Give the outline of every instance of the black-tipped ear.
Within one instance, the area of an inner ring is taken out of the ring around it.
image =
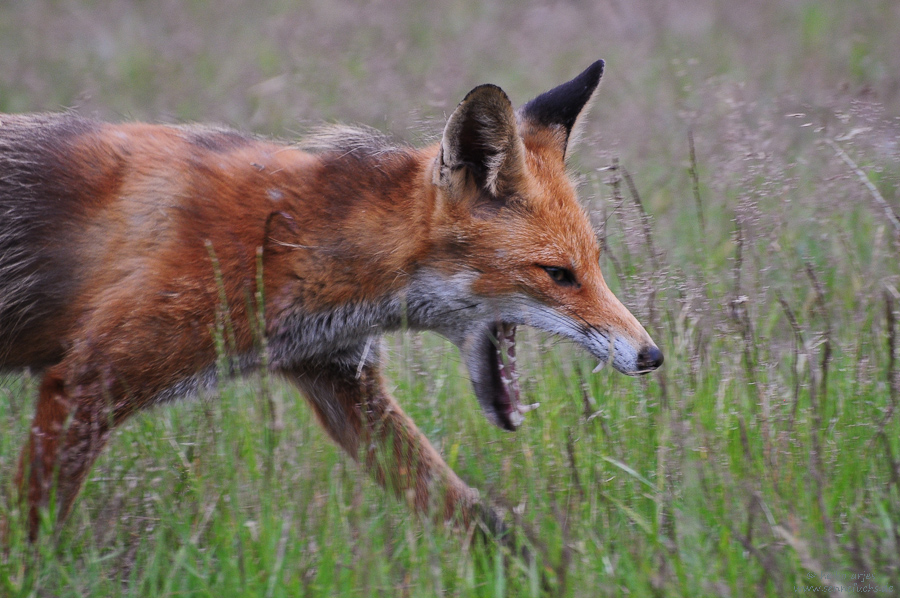
[[[520,110],[521,117],[526,121],[534,125],[547,127],[560,126],[564,128],[566,145],[579,116],[592,97],[600,82],[605,64],[603,60],[598,60],[572,80],[538,96],[524,105]]]
[[[521,172],[522,150],[516,122],[515,112],[507,95],[497,86],[486,84],[474,88],[463,100],[451,115],[444,130],[441,146],[440,184],[453,189],[463,184],[470,175],[477,185],[496,196],[500,194],[504,185],[510,182]]]

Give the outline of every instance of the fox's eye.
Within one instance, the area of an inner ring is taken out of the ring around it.
[[[571,270],[565,268],[552,266],[541,266],[547,273],[554,282],[561,286],[574,286],[578,284],[574,274]]]

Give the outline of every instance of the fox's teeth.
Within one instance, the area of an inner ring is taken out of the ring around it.
[[[540,402],[527,405],[517,405],[518,412],[523,414],[532,411],[536,409],[540,406]]]
[[[608,338],[608,354],[606,360],[598,363],[598,365],[593,369],[592,373],[597,373],[602,370],[605,366],[614,360],[615,356],[615,345],[614,340],[611,335]]]

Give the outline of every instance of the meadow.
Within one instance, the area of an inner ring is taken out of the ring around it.
[[[455,348],[434,335],[396,334],[387,342],[392,386],[401,404],[459,475],[499,507],[537,558],[533,565],[481,547],[471,534],[413,516],[405,504],[386,494],[324,436],[298,391],[267,375],[222,384],[216,392],[139,415],[119,430],[94,468],[67,524],[26,543],[12,477],[31,419],[39,377],[26,373],[0,376],[0,518],[9,521],[7,546],[0,547],[0,597],[147,596],[538,596],[543,577],[559,596],[679,596],[900,595],[900,46],[900,4],[892,0],[720,0],[552,1],[396,0],[161,2],[40,0],[0,3],[0,112],[74,109],[102,119],[221,123],[265,135],[294,139],[323,121],[367,124],[417,145],[435,140],[455,104],[477,83],[495,82],[519,105],[604,57],[607,71],[570,164],[604,250],[601,264],[608,283],[666,352],[659,372],[635,380],[607,370],[592,376],[594,362],[564,341],[522,330],[519,361],[525,402],[542,403],[515,435],[491,427],[480,411]]]

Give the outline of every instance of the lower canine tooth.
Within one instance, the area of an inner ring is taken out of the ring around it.
[[[597,373],[601,371],[607,364],[608,360],[607,361],[603,361],[598,363],[598,364],[592,371],[592,373]]]
[[[532,411],[536,409],[540,406],[540,403],[533,403],[535,404],[523,405],[518,405],[517,410],[521,413],[526,413]]]

